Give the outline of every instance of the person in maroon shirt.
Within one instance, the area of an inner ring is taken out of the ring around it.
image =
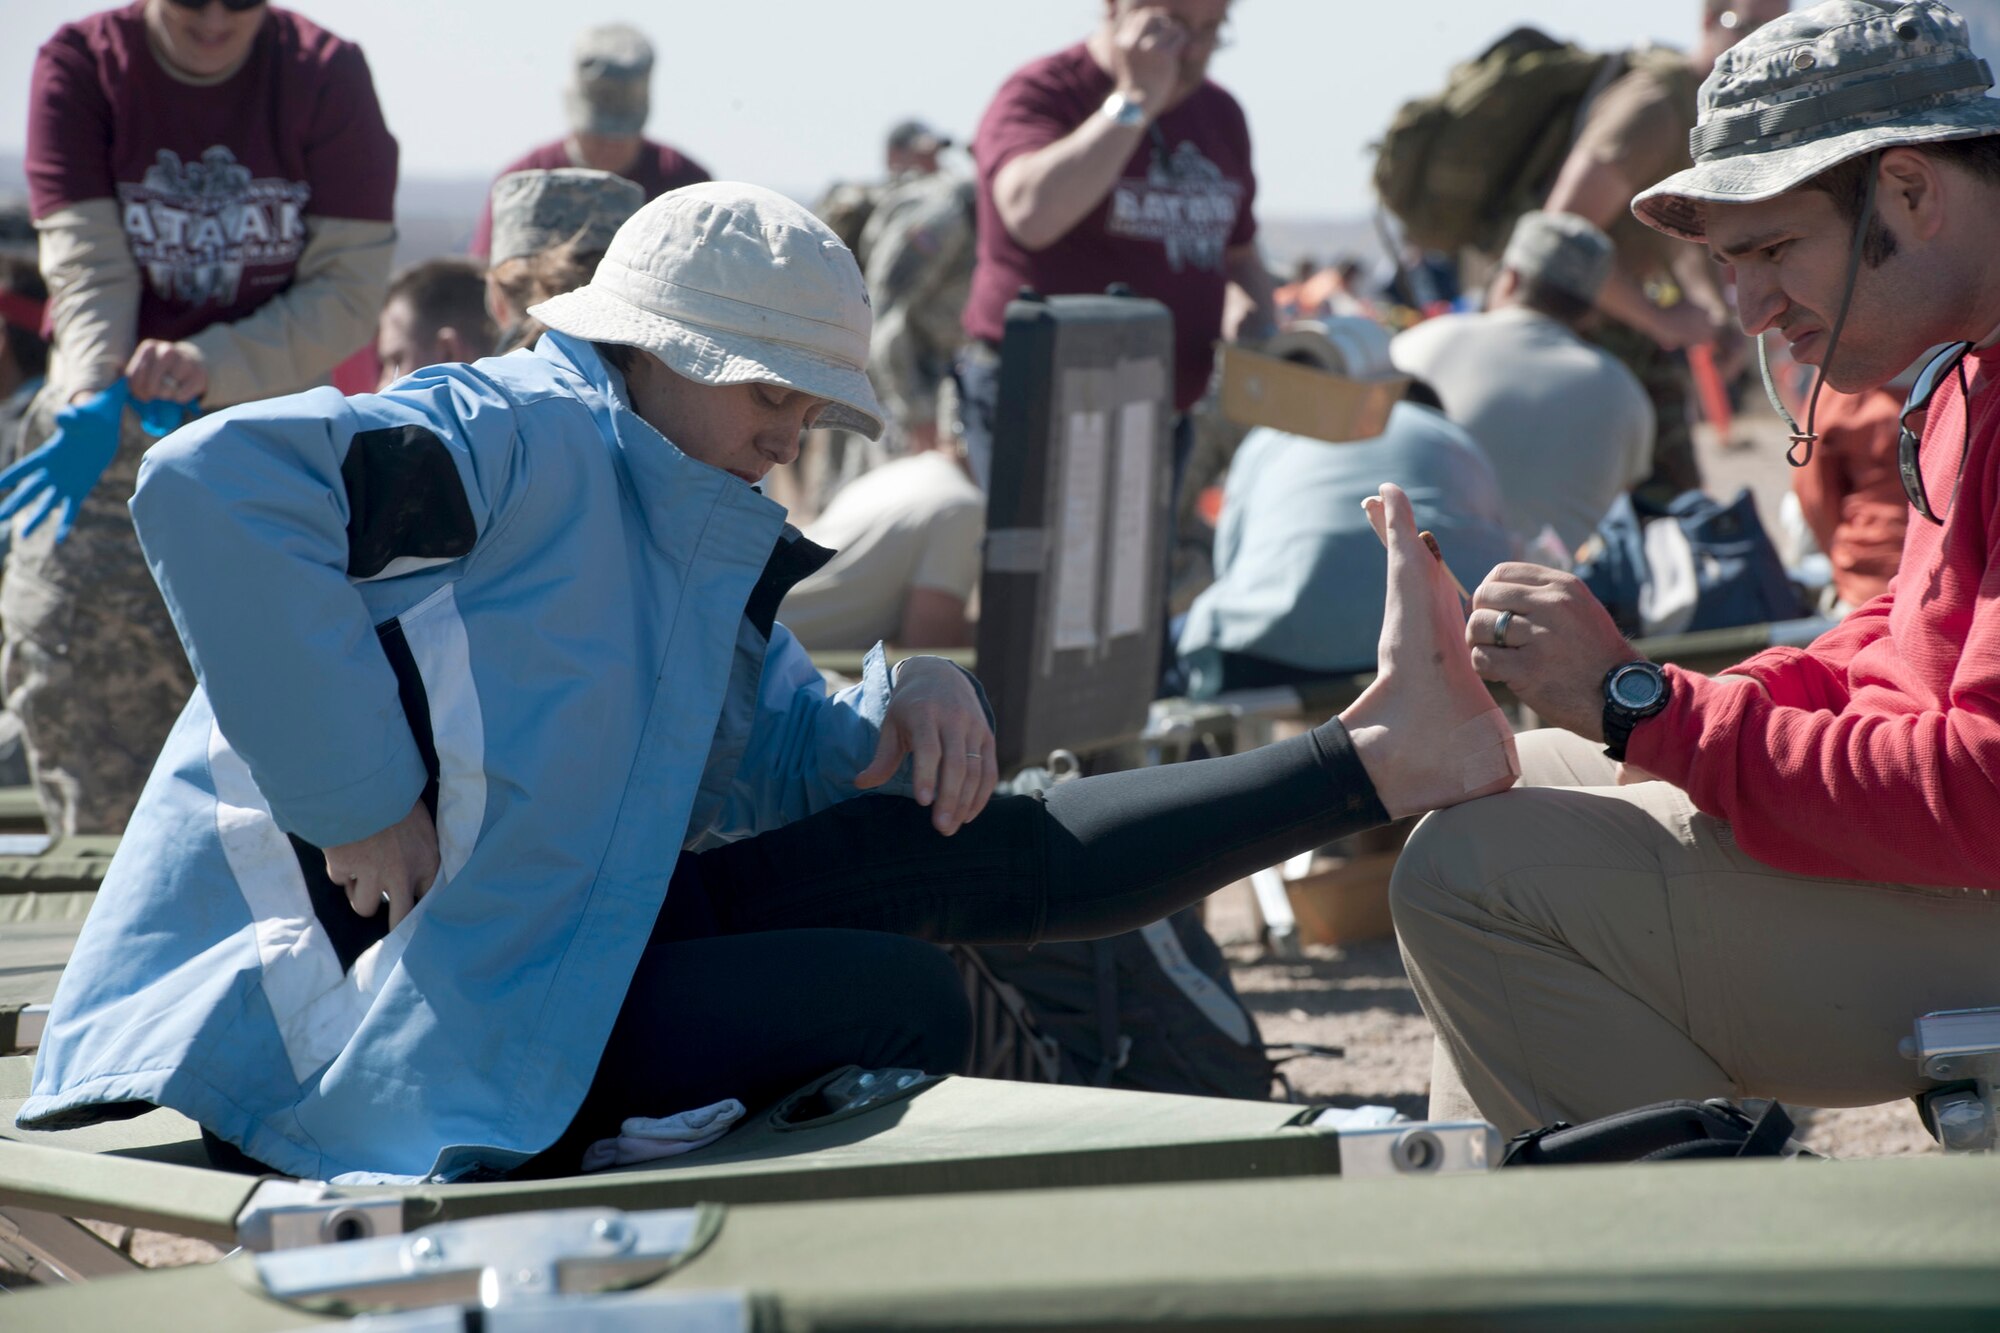
[[[990,480],[993,416],[1005,306],[1024,285],[1044,295],[1103,292],[1113,282],[1168,305],[1175,322],[1175,405],[1183,414],[1207,389],[1216,338],[1268,333],[1274,286],[1258,252],[1253,206],[1256,190],[1247,123],[1237,100],[1207,78],[1207,62],[1224,40],[1231,0],[1105,0],[1104,20],[1086,41],[1026,65],[1007,80],[986,111],[971,147],[978,169],[978,258],[963,322],[969,341],[959,365],[962,422],[974,474],[984,487]],[[1225,299],[1231,285],[1242,289],[1247,312],[1238,328],[1224,328]]]
[[[642,133],[650,108],[648,87],[654,59],[653,47],[642,34],[623,24],[589,29],[580,36],[575,49],[573,78],[565,99],[572,130],[566,137],[541,145],[504,167],[498,177],[519,171],[586,168],[610,172],[641,185],[647,201],[669,191],[711,179],[707,169],[671,146],[645,138]],[[490,254],[492,218],[490,190],[474,233],[469,253],[482,260]]]
[[[1392,911],[1415,989],[1438,1034],[1431,1116],[1482,1115],[1507,1134],[1675,1098],[1766,1097],[1816,1107],[1888,1103],[1937,1086],[1898,1046],[1926,1012],[2000,1005],[2000,386],[2000,285],[1991,221],[2000,214],[2000,102],[1957,14],[1932,0],[1886,9],[1863,0],[1832,0],[1772,21],[1724,56],[1702,90],[1693,166],[1636,195],[1633,213],[1663,234],[1703,243],[1731,276],[1745,333],[1779,336],[1832,387],[1851,394],[1884,383],[1937,346],[1900,409],[1908,522],[1900,570],[1890,588],[1805,647],[1774,647],[1716,677],[1643,660],[1575,577],[1523,563],[1498,566],[1477,590],[1465,633],[1474,665],[1552,725],[1520,737],[1521,787],[1429,819],[1412,835],[1392,878]]]
[[[249,0],[142,0],[62,26],[38,51],[33,70],[26,167],[54,335],[47,386],[28,415],[23,443],[32,450],[56,433],[55,413],[124,381],[131,397],[210,409],[310,388],[371,337],[391,264],[398,147],[385,126],[361,50],[296,14]],[[128,409],[111,463],[77,508],[66,540],[55,522],[17,521],[0,598],[0,679],[23,722],[46,819],[52,833],[119,831],[194,680],[125,511],[149,437]]]

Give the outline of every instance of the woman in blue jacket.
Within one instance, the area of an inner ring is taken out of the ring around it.
[[[1354,708],[1305,737],[1240,757],[1095,779],[993,804],[993,738],[977,684],[941,659],[868,660],[860,685],[832,697],[773,612],[790,584],[825,560],[754,486],[815,422],[877,432],[881,416],[864,374],[870,315],[853,259],[812,215],[769,191],[717,183],[663,195],[624,225],[590,285],[534,308],[551,331],[533,352],[416,373],[374,397],[317,390],[208,417],[153,448],[132,507],[149,562],[201,681],[162,753],[57,995],[23,1125],[65,1126],[165,1104],[202,1123],[219,1148],[298,1176],[458,1174],[526,1162],[562,1170],[628,1116],[662,1116],[731,1097],[756,1104],[844,1062],[951,1070],[962,1057],[968,1024],[955,976],[929,941],[1020,942],[1100,936],[1151,921],[1252,870],[1370,823],[1507,785],[1512,739],[1466,661],[1457,603],[1393,488],[1377,515],[1392,551],[1383,679]]]

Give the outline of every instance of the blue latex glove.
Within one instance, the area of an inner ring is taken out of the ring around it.
[[[156,439],[163,438],[201,414],[198,404],[162,399],[134,400],[132,404],[145,433]]]
[[[11,491],[0,504],[0,522],[25,509],[29,515],[21,534],[28,535],[53,514],[58,522],[55,539],[59,545],[68,536],[83,501],[117,453],[124,408],[131,403],[127,381],[122,378],[84,402],[67,405],[55,414],[55,432],[43,445],[0,474],[0,492]],[[200,413],[196,405],[162,400],[133,403],[145,432],[158,439]]]

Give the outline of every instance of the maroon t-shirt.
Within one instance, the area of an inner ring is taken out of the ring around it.
[[[1058,242],[1038,252],[1025,250],[1006,232],[993,201],[993,180],[1008,160],[1065,138],[1099,110],[1115,85],[1080,43],[1020,69],[1003,85],[981,120],[972,148],[978,171],[978,261],[962,324],[970,337],[997,342],[1002,336],[1005,305],[1026,285],[1045,295],[1099,293],[1116,281],[1169,306],[1175,321],[1177,406],[1184,411],[1203,393],[1212,370],[1214,341],[1220,336],[1227,276],[1226,251],[1255,239],[1254,185],[1248,124],[1234,96],[1209,81],[1156,121],[1105,200]]]
[[[306,241],[305,215],[369,221],[392,221],[398,148],[384,123],[361,49],[284,10],[270,8],[243,68],[221,84],[198,87],[175,80],[148,45],[140,2],[63,26],[39,51],[33,71],[26,165],[33,214],[38,218],[87,200],[116,199],[143,284],[137,336],[172,340],[186,338],[213,324],[241,319],[291,283]]]
[[[648,202],[666,192],[688,185],[709,181],[711,177],[706,169],[671,146],[643,139],[640,153],[633,165],[621,174],[641,187]],[[539,147],[502,169],[500,176],[519,171],[572,168],[579,165],[570,158],[566,138]],[[472,256],[484,259],[490,254],[491,218],[490,190],[481,212],[470,249]]]

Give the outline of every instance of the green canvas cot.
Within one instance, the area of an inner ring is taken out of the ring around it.
[[[45,828],[43,811],[36,788],[30,786],[0,787],[0,834],[33,833]]]
[[[19,1130],[11,1122],[29,1087],[28,1059],[0,1059],[0,1209],[17,1217],[94,1218],[260,1249],[406,1231],[431,1223],[543,1209],[597,1205],[640,1211],[708,1203],[747,1203],[1336,1174],[1342,1167],[1343,1132],[1307,1126],[1315,1110],[1295,1105],[948,1077],[925,1081],[862,1110],[816,1114],[822,1079],[772,1110],[752,1117],[713,1146],[676,1158],[577,1177],[442,1185],[330,1187],[259,1179],[208,1168],[194,1124],[168,1110],[59,1133]],[[1498,1140],[1485,1125],[1421,1128],[1404,1125],[1346,1131],[1350,1171],[1482,1169],[1497,1158]],[[1435,1155],[1400,1163],[1394,1152],[1428,1138]]]
[[[334,1322],[360,1302],[379,1310],[449,1308],[409,1324],[378,1315],[370,1329],[541,1329],[1109,1329],[1146,1325],[1178,1328],[1800,1330],[1992,1328],[2000,1307],[2000,1163],[1989,1158],[1912,1158],[1835,1164],[1768,1160],[1510,1171],[1454,1178],[1350,1181],[1320,1177],[728,1206],[643,1215],[583,1210],[460,1223],[420,1233],[0,1297],[9,1333],[146,1329],[167,1333],[261,1333]]]
[[[56,986],[118,841],[115,837],[80,836],[56,840],[34,833],[0,833],[0,1052],[33,1048],[39,1042],[40,1016],[54,996]],[[0,799],[14,793],[15,789],[0,789]]]

